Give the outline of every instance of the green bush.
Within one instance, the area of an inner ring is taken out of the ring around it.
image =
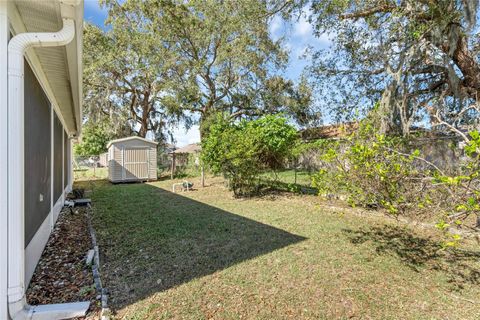
[[[437,188],[447,190],[444,192],[447,196],[443,198],[443,207],[447,208],[444,213],[444,217],[436,226],[442,230],[447,229],[451,224],[459,225],[463,225],[465,220],[472,216],[476,218],[475,228],[480,229],[480,138],[480,134],[477,130],[470,133],[470,140],[465,147],[465,154],[469,159],[461,169],[461,174],[456,176],[437,174],[434,178],[433,183]]]
[[[202,154],[203,160],[215,174],[221,173],[228,180],[229,186],[236,196],[252,195],[258,193],[260,188],[259,176],[263,171],[281,168],[285,162],[290,156],[297,139],[297,133],[295,128],[288,124],[286,119],[279,116],[272,115],[249,121],[244,120],[237,122],[231,121],[226,115],[218,115],[209,127],[208,134],[202,145]]]
[[[109,124],[104,121],[102,122],[87,122],[87,124],[83,126],[82,137],[81,142],[74,145],[74,151],[75,155],[80,156],[97,156],[102,153],[107,151],[107,145],[109,141],[114,137],[109,133],[108,128]]]
[[[436,226],[445,232],[452,225],[468,227],[464,222],[471,216],[476,217],[476,224],[469,223],[469,227],[480,228],[480,132],[470,132],[470,140],[465,147],[465,153],[468,157],[467,161],[459,166],[460,175],[447,175],[433,164],[422,158],[418,150],[408,152],[408,140],[399,137],[379,135],[372,126],[363,122],[357,132],[342,141],[322,140],[315,145],[321,152],[322,169],[313,176],[313,185],[318,189],[321,196],[345,197],[350,205],[384,209],[393,214],[434,215],[438,222]],[[446,242],[446,246],[453,246],[461,238],[457,235],[449,235],[450,240]]]
[[[368,207],[382,207],[393,213],[403,212],[418,203],[418,195],[412,190],[412,184],[422,177],[414,165],[414,161],[419,155],[418,150],[408,155],[398,151],[405,148],[405,141],[398,137],[388,137],[376,133],[373,126],[364,123],[356,133],[348,137],[341,143],[337,141],[324,141],[324,147],[321,159],[325,165],[313,178],[313,183],[322,195],[339,194],[345,196],[348,202],[353,206],[358,205]]]

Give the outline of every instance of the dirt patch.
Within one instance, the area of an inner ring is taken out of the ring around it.
[[[33,305],[85,301],[91,301],[89,312],[86,319],[98,319],[100,312],[100,303],[95,287],[91,268],[86,265],[86,254],[92,247],[85,208],[75,208],[72,213],[67,209],[62,211],[52,232],[35,271],[26,294],[28,303]]]

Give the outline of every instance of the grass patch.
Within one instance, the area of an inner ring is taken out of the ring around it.
[[[283,170],[276,172],[268,172],[264,173],[261,177],[267,180],[276,181],[287,184],[296,184],[300,186],[311,187],[312,185],[312,180],[311,173],[307,171],[303,171],[301,170],[296,172],[296,179],[294,170]]]
[[[75,181],[92,180],[98,179],[99,180],[107,179],[108,177],[108,168],[106,167],[102,167],[98,168],[83,168],[74,170],[74,177]]]
[[[316,319],[349,318],[402,319],[478,319],[478,297],[480,293],[479,265],[480,253],[478,248],[467,243],[455,253],[441,250],[436,234],[403,226],[381,217],[340,214],[322,207],[317,196],[279,196],[245,199],[233,199],[230,192],[223,187],[223,180],[207,179],[209,186],[195,191],[176,194],[170,192],[172,181],[160,181],[153,183],[112,185],[104,181],[80,182],[81,186],[91,190],[94,209],[93,218],[101,251],[103,277],[119,319]],[[200,181],[193,179],[197,187]]]

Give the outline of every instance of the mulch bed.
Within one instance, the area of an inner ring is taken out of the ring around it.
[[[92,241],[89,232],[86,212],[87,208],[80,207],[73,209],[73,215],[69,209],[62,210],[52,233],[43,252],[26,293],[28,303],[32,305],[60,303],[82,301],[90,301],[90,308],[86,319],[99,319],[100,309],[100,298],[95,289],[94,281],[91,268],[86,265],[86,254],[92,247]]]

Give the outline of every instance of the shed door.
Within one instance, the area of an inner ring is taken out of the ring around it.
[[[148,179],[149,160],[148,157],[148,148],[124,148],[123,151],[123,179],[129,180],[136,179]]]

